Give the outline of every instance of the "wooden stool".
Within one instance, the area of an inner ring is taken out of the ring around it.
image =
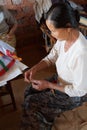
[[[1,105],[0,108],[7,106],[12,104],[15,111],[16,107],[16,105],[14,95],[12,89],[11,82],[9,80],[6,85],[1,87],[0,90],[0,97],[8,95],[10,95],[12,101],[10,101],[12,102],[4,105]]]
[[[17,77],[9,81],[8,81],[6,85],[0,87],[0,97],[8,95],[10,95],[11,99],[11,102],[3,105],[4,104],[0,105],[0,109],[1,108],[5,107],[9,105],[13,105],[14,110],[16,110],[16,104],[13,91],[12,89],[11,82],[12,81],[14,80],[23,78],[23,75],[22,74]]]

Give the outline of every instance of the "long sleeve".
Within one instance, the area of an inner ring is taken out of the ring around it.
[[[73,70],[72,68],[73,74],[73,81],[72,85],[66,85],[65,88],[65,94],[66,92],[69,96],[73,97],[74,96],[82,96],[86,94],[87,92],[87,50],[83,50],[85,51],[81,53],[82,54],[78,56],[78,57],[73,64]]]

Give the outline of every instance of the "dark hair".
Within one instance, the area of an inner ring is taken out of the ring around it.
[[[46,19],[44,20],[51,20],[52,21],[54,26],[57,28],[68,28],[66,27],[78,28],[80,16],[79,17],[79,12],[78,11],[73,9],[70,5],[69,3],[57,3],[59,4],[54,4],[49,10],[46,15]]]

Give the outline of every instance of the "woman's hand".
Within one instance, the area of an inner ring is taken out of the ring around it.
[[[24,79],[26,82],[30,83],[34,76],[36,72],[36,69],[34,68],[32,68],[30,69],[24,73]]]
[[[32,87],[40,91],[45,89],[50,88],[50,84],[52,84],[48,81],[44,80],[31,80],[32,84]]]
[[[66,92],[64,90],[64,86],[53,83],[46,80],[31,80],[32,86],[34,88],[40,91],[48,88],[52,90],[54,90],[52,89],[58,90],[62,92]]]
[[[37,72],[49,66],[48,65],[44,60],[41,60],[40,62],[27,71],[26,71],[24,75],[25,79],[25,81],[29,83],[29,81],[30,83],[33,78],[34,80],[34,76],[36,73]]]

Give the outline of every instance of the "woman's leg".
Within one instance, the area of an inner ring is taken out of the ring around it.
[[[71,98],[67,95],[66,94],[59,91],[54,91],[54,93],[49,89],[47,89],[43,91],[38,91],[32,88],[31,84],[25,91],[25,97],[23,106],[24,114],[22,120],[22,126],[23,130],[24,130],[24,128],[31,130],[35,129],[36,130],[43,130],[41,129],[49,130],[51,127],[53,121],[55,117],[60,115],[61,113],[65,111],[70,110],[80,105],[81,103],[81,102],[78,98],[78,97],[71,99],[73,98]],[[48,81],[56,81],[56,78],[52,78]]]
[[[72,102],[69,97],[65,94],[60,92],[56,93],[52,93],[52,91],[48,89],[40,92],[36,92],[36,90],[35,90],[30,87],[30,93],[28,90],[28,94],[30,95],[27,95],[24,101],[23,108],[22,126],[23,130],[25,129],[23,128],[26,128],[30,130],[34,130],[33,129],[37,130],[41,130],[45,128],[45,130],[49,130],[51,127],[53,121],[56,116],[60,115],[60,113],[68,109],[73,105]]]

